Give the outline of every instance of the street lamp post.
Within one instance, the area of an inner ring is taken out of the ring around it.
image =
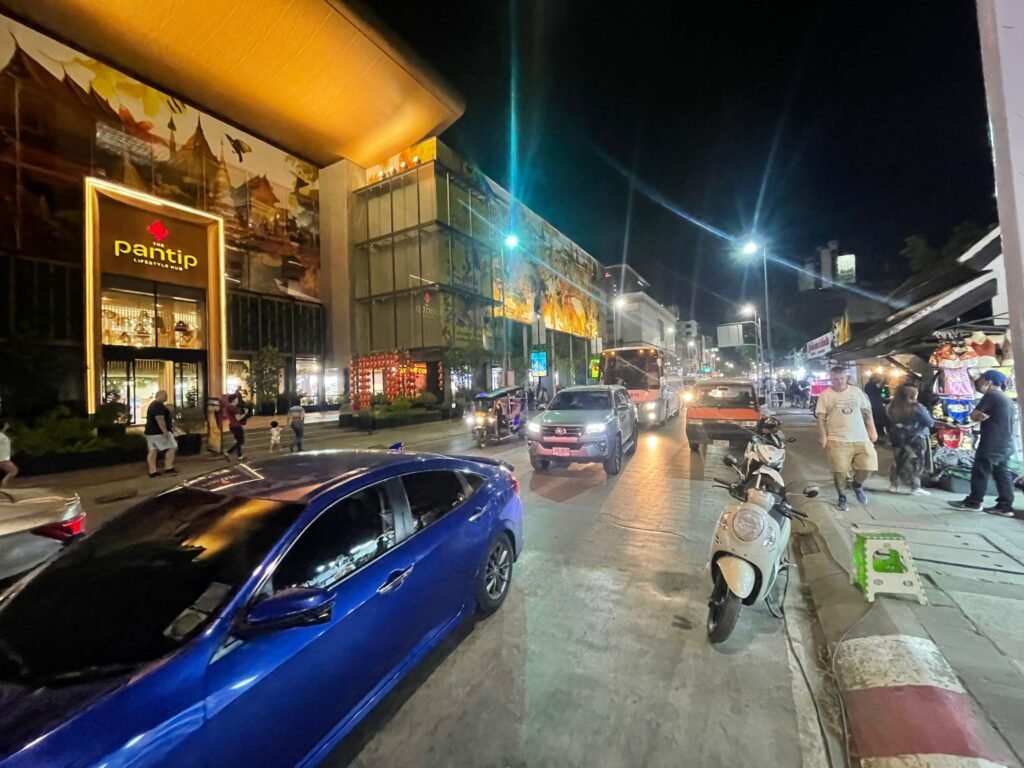
[[[741,314],[750,315],[755,326],[755,347],[756,365],[759,378],[765,363],[765,357],[764,340],[762,337],[762,327],[760,317],[758,316],[756,306],[752,304],[747,304],[740,308]]]
[[[505,262],[505,256],[506,250],[511,251],[519,246],[519,237],[513,233],[509,233],[504,238],[501,253],[502,287],[502,293],[501,297],[502,303],[503,343],[503,369],[502,373],[504,381],[507,385],[510,363],[510,351],[509,328],[506,305],[506,294],[507,272]]]
[[[760,249],[762,257],[764,284],[764,300],[765,304],[764,319],[764,343],[761,350],[766,358],[770,373],[773,369],[774,360],[770,329],[770,312],[767,257],[767,247],[765,243],[759,244],[752,240],[744,244],[743,251],[745,255],[754,255]]]

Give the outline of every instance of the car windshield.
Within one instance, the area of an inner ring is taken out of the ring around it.
[[[695,391],[695,400],[694,405],[701,407],[731,408],[756,408],[756,401],[753,389],[747,385],[716,385],[697,387]]]
[[[653,355],[644,356],[622,352],[617,355],[606,358],[603,383],[621,385],[630,390],[637,390],[658,389],[660,385],[659,364],[657,357]]]
[[[59,685],[107,671],[114,673],[157,659],[179,647],[201,630],[254,571],[276,542],[301,513],[304,505],[234,497],[184,487],[142,502],[71,547],[32,578],[20,591],[0,603],[0,680]]]
[[[549,410],[556,411],[609,410],[611,406],[611,399],[610,392],[604,391],[562,391],[556,395],[549,405]]]

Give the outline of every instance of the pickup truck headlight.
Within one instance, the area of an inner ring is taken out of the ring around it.
[[[606,423],[602,422],[600,423],[591,423],[586,426],[586,434],[597,434],[604,433],[606,429]]]
[[[645,405],[645,409],[648,411],[654,411],[656,410],[658,406],[657,402],[649,402]]]
[[[542,430],[540,424],[536,422],[528,422],[527,427],[528,433],[533,434],[540,434]]]

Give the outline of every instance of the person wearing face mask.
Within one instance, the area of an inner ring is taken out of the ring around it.
[[[1014,403],[1004,392],[1008,377],[999,371],[990,370],[981,374],[976,383],[976,387],[983,396],[976,404],[970,415],[970,421],[980,423],[980,436],[971,473],[971,492],[964,500],[948,502],[954,508],[968,510],[981,510],[990,480],[994,478],[997,490],[996,505],[984,509],[990,513],[1010,517],[1014,516],[1014,474],[1008,464],[1014,453],[1013,427]]]

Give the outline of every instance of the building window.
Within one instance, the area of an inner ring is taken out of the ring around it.
[[[117,346],[152,347],[187,349],[205,349],[205,338],[202,331],[203,303],[197,299],[174,295],[172,291],[158,293],[115,289],[105,289],[101,297],[101,336],[103,344]]]
[[[320,400],[321,365],[318,358],[296,358],[296,389],[300,398],[300,404],[304,406],[318,405]]]

